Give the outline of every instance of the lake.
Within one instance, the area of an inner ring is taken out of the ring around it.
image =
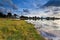
[[[31,23],[35,25],[36,26],[34,26],[37,30],[43,37],[48,39],[49,40],[60,40],[60,20],[25,20],[29,23]]]

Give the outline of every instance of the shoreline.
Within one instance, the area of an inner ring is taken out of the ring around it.
[[[33,24],[29,23],[25,22],[27,21],[21,20],[14,20],[1,18],[0,21],[0,39],[4,40],[7,39],[5,40],[10,40],[11,37],[11,40],[15,39],[16,40],[18,39],[23,40],[45,40],[42,36],[38,34],[36,29],[35,29]],[[6,35],[7,35],[7,36],[6,37]],[[3,37],[4,37],[4,38],[3,39]]]

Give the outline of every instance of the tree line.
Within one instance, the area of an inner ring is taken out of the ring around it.
[[[39,19],[44,20],[42,19],[51,20],[59,20],[60,18],[54,17],[36,17],[38,16],[30,17],[24,16],[20,16],[21,21],[22,20],[28,20],[28,19],[32,20],[30,19],[35,20],[41,20]]]
[[[22,15],[18,17],[18,15],[17,14],[13,14],[13,16],[11,12],[9,12],[6,14],[5,14],[2,12],[0,12],[0,18],[15,18],[16,20],[17,17],[22,20],[28,20],[29,19],[38,20],[36,19],[40,20],[38,19],[44,20],[42,19],[51,20],[56,20],[60,19],[60,18],[52,17],[36,17],[38,16],[30,17],[24,16]]]
[[[6,14],[5,14],[2,12],[0,12],[0,18],[16,18],[17,16],[17,14],[13,14],[13,16],[11,12],[10,12]]]

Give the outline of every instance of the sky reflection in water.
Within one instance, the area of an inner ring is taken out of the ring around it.
[[[53,20],[55,21],[51,20],[41,20],[43,21],[39,20],[34,21],[36,20],[25,20],[29,23],[30,23],[34,24],[36,29],[38,30],[36,31],[39,31],[42,36],[47,38],[50,39],[56,40],[60,40],[60,20]]]

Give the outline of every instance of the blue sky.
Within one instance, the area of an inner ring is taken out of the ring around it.
[[[37,10],[38,7],[38,10],[41,6],[45,4],[48,0],[0,0],[0,11],[4,12],[5,13],[10,12],[15,13],[19,15],[19,14],[22,15],[20,14],[24,15],[24,13],[23,9],[27,9],[29,12],[29,9],[33,10],[31,9],[36,10]],[[25,15],[28,14],[30,13],[25,13]]]
[[[51,9],[51,7],[49,7],[44,9],[44,8],[40,8],[43,7],[43,5],[46,5],[49,6],[49,5],[51,6],[51,3],[53,3],[53,5],[56,5],[57,6],[58,3],[60,5],[59,3],[60,3],[58,0],[0,0],[0,12],[8,13],[7,12],[12,12],[12,14],[16,13],[16,14],[18,14],[18,15],[31,15],[32,16],[32,15],[35,15],[35,14],[40,16],[41,14],[46,15],[48,13],[48,15],[51,14],[51,12],[48,9]],[[44,11],[47,10],[46,12],[47,12],[46,14]],[[59,3],[58,2],[59,2]],[[55,4],[56,3],[56,4]],[[55,6],[54,6],[55,7]],[[59,9],[59,8],[58,9]],[[48,11],[48,12],[47,11]],[[49,12],[50,12],[50,13]],[[53,13],[53,12],[52,13]],[[43,14],[44,13],[44,14]],[[39,15],[40,14],[40,15]]]
[[[38,5],[42,6],[43,5],[48,1],[46,0],[13,0],[13,1],[18,7],[23,8],[34,8],[38,7]]]
[[[6,9],[9,9],[18,10],[18,11],[22,9],[34,9],[38,8],[46,3],[48,0],[0,0],[0,9],[2,7]]]

